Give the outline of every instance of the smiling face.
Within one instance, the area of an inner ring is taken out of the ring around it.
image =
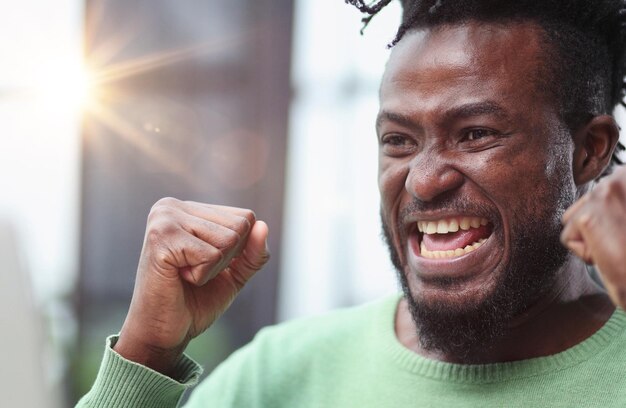
[[[558,114],[557,106],[538,84],[545,71],[541,65],[542,51],[541,30],[531,23],[502,25],[468,23],[409,32],[395,48],[389,60],[380,90],[381,105],[377,125],[379,144],[379,186],[381,194],[381,214],[387,239],[423,342],[428,342],[430,317],[439,328],[443,319],[477,341],[486,341],[481,336],[497,336],[498,327],[528,307],[552,287],[558,268],[566,261],[566,251],[559,245],[560,216],[574,200],[575,192],[571,162],[574,142]],[[435,333],[432,342],[442,342]]]

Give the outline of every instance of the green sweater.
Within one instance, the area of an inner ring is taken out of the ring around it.
[[[515,362],[483,365],[458,365],[426,359],[404,348],[397,340],[394,333],[394,317],[398,296],[317,318],[298,320],[262,330],[250,344],[236,352],[195,389],[185,408],[225,407],[318,408],[339,407],[379,408],[390,407],[626,407],[626,313],[618,309],[600,330],[583,342],[557,355]],[[148,369],[127,361],[112,351],[109,344],[106,350],[102,366],[93,388],[79,403],[78,407],[175,407],[183,392],[197,381],[201,369],[187,358],[181,360],[176,381]]]

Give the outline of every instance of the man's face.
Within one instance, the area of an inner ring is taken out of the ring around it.
[[[555,275],[567,256],[559,243],[560,217],[574,199],[575,187],[571,171],[572,139],[559,117],[556,106],[540,88],[538,79],[543,73],[541,62],[542,54],[539,28],[531,24],[495,25],[470,23],[409,32],[394,49],[387,66],[380,90],[381,105],[377,125],[379,144],[379,186],[381,194],[381,214],[387,240],[417,321],[424,310],[439,313],[438,319],[463,315],[462,321],[490,319],[501,312],[501,320],[508,319],[528,307],[553,285]],[[495,336],[498,329],[484,328]]]

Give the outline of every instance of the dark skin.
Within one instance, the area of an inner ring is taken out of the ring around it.
[[[618,136],[616,124],[610,116],[597,116],[573,135],[566,132],[552,101],[540,92],[532,80],[538,73],[537,61],[541,61],[541,47],[535,25],[491,26],[469,24],[436,30],[408,33],[393,51],[381,88],[381,114],[377,129],[381,142],[379,182],[383,217],[390,227],[392,242],[399,255],[413,295],[432,301],[463,305],[469,302],[480,302],[497,284],[497,278],[508,268],[512,239],[525,219],[540,217],[545,224],[560,224],[563,210],[558,205],[559,199],[578,198],[608,164]],[[115,349],[123,356],[169,375],[189,341],[209,327],[230,304],[245,284],[269,259],[265,243],[269,230],[250,210],[168,199],[157,202],[149,215],[132,303]],[[474,349],[472,362],[511,361],[557,353],[589,337],[608,319],[614,308],[606,293],[589,279],[582,260],[598,265],[615,303],[623,307],[626,301],[622,288],[626,288],[626,228],[626,172],[621,169],[565,212],[562,242],[573,252],[556,274],[555,284],[541,298],[509,324],[507,335],[487,353]],[[443,261],[420,259],[407,243],[416,220],[436,219],[451,212],[432,205],[426,213],[401,214],[410,201],[417,198],[425,203],[435,203],[446,195],[482,207],[495,230],[490,239],[471,256]],[[405,303],[401,301],[395,321],[398,339],[407,347],[423,355],[444,361],[463,362],[456,356],[422,350]],[[455,285],[442,284],[441,276]]]
[[[381,105],[377,129],[380,143],[379,182],[383,220],[391,227],[391,242],[399,256],[412,295],[426,302],[462,306],[467,303],[479,303],[495,290],[499,278],[506,270],[510,262],[511,242],[525,220],[544,217],[545,225],[558,223],[563,210],[558,205],[581,194],[608,163],[618,137],[617,125],[609,115],[598,116],[572,137],[561,120],[555,103],[530,80],[540,74],[542,50],[539,28],[532,23],[501,26],[469,23],[462,25],[409,32],[392,52],[381,87]],[[581,258],[571,254],[557,272],[553,286],[529,308],[508,324],[507,333],[486,351],[480,347],[474,350],[470,361],[448,354],[422,349],[406,303],[401,302],[396,317],[396,335],[405,346],[424,356],[450,362],[490,363],[525,359],[557,353],[580,342],[598,330],[615,310],[606,293],[591,281]],[[472,254],[448,259],[425,259],[411,242],[415,221],[478,215],[487,217],[494,229],[486,243]],[[485,210],[487,214],[461,213],[435,205],[443,196],[465,201]],[[571,248],[573,236],[588,251],[605,238],[602,233],[586,234],[577,227],[576,232],[565,233],[563,240]],[[414,199],[427,204],[428,210],[402,213]],[[613,264],[622,263],[615,275],[623,275],[623,257],[615,259],[618,249],[608,256]],[[568,213],[565,218],[566,230],[576,224]],[[625,226],[622,211],[619,225]],[[597,252],[597,257],[604,259],[604,254]]]
[[[169,376],[189,341],[203,332],[225,311],[245,284],[270,259],[266,243],[268,229],[265,223],[257,220],[251,210],[178,200],[173,198],[164,198],[154,205],[148,217],[144,244],[139,262],[134,292],[129,311],[114,349],[125,358],[140,363]]]

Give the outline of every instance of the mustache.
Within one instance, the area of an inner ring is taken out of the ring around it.
[[[477,216],[481,216],[496,221],[497,217],[493,217],[495,210],[490,206],[470,200],[466,197],[458,197],[446,196],[433,201],[423,201],[415,198],[404,208],[400,212],[399,222],[404,222],[402,221],[416,213],[437,212],[446,212],[464,214],[471,214]]]

